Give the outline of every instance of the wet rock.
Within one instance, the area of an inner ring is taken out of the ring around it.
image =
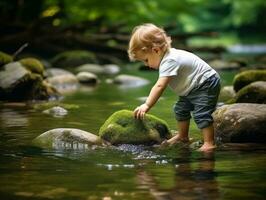
[[[101,65],[95,64],[86,64],[79,66],[76,71],[79,72],[88,72],[96,74],[104,74],[105,72],[104,73],[104,69]]]
[[[0,87],[2,90],[6,90],[10,91],[14,88],[21,82],[24,80],[28,79],[30,76],[30,72],[25,69],[19,62],[13,62],[4,66],[2,71],[0,71]]]
[[[43,111],[43,113],[52,115],[52,116],[56,117],[60,117],[64,116],[68,114],[68,111],[65,109],[59,106],[56,106],[54,107]]]
[[[112,64],[107,64],[103,66],[105,74],[110,74],[110,75],[119,73],[120,71],[120,67],[118,65]]]
[[[62,68],[67,67],[76,67],[83,64],[88,63],[94,63],[96,62],[96,58],[94,54],[94,53],[88,51],[80,50],[76,50],[72,51],[67,51],[59,54],[55,56],[52,60],[52,64],[54,67],[58,67]]]
[[[105,74],[107,75],[111,75],[119,73],[120,69],[120,67],[114,64],[99,65],[97,64],[85,64],[80,66],[78,66],[76,71],[79,72],[88,72],[99,75]]]
[[[240,89],[237,93],[233,101],[231,102],[240,103],[266,103],[266,81],[256,81]]]
[[[99,82],[97,75],[94,74],[89,72],[80,72],[77,74],[77,78],[80,83],[89,84],[95,84]]]
[[[32,73],[24,68],[19,62],[13,62],[4,66],[0,73],[0,99],[3,100],[14,101],[37,100],[47,100],[53,96],[57,96],[59,95],[57,91],[43,80],[42,76],[36,73]]]
[[[58,68],[49,68],[51,69],[47,69],[46,72],[46,76],[49,77],[53,77],[63,75],[74,75],[74,74],[66,70]]]
[[[79,129],[69,128],[56,128],[58,129],[53,129],[46,132],[37,137],[33,140],[33,144],[37,146],[48,148],[59,149],[85,149],[89,148],[93,145],[103,145],[104,142],[96,135],[93,134]]]
[[[72,92],[77,90],[79,86],[79,84],[78,80],[76,76],[71,74],[67,74],[63,75],[60,75],[52,77],[46,79],[48,83],[49,83],[54,87],[61,93],[65,93]]]
[[[149,82],[148,80],[140,77],[130,75],[122,74],[117,76],[113,79],[113,83],[118,84],[125,88],[138,87],[143,86],[148,84]]]
[[[242,72],[236,75],[234,78],[233,82],[234,90],[237,92],[242,88],[247,85],[253,82],[260,81],[266,81],[266,70],[248,70],[243,72]]]
[[[111,115],[102,126],[99,131],[99,136],[103,139],[113,144],[148,144],[161,143],[165,139],[170,137],[170,132],[168,126],[166,122],[152,115],[147,114],[144,120],[135,119],[132,111],[126,110],[120,110]]]
[[[213,61],[209,61],[208,64],[212,67],[217,70],[233,70],[241,68],[241,64],[237,63],[239,62],[232,61],[226,62],[228,61],[216,60],[211,60]]]
[[[225,86],[221,89],[219,97],[219,101],[225,102],[235,97],[236,93],[233,88],[233,86]]]
[[[266,143],[266,136],[265,132],[266,128],[266,105],[264,104],[237,103],[239,104],[225,105],[219,108],[213,113],[214,121],[215,135],[216,139],[222,142],[245,143],[253,142],[258,143]]]

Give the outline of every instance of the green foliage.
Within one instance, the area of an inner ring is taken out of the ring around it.
[[[96,59],[94,54],[88,51],[78,50],[74,50],[72,51],[68,51],[61,53],[57,55],[52,59],[52,63],[54,67],[76,67],[83,64],[90,63],[97,63]]]
[[[57,26],[65,26],[85,21],[95,22],[101,27],[101,31],[110,26],[115,25],[118,30],[121,27],[126,31],[131,30],[133,26],[141,23],[152,22],[165,27],[169,26],[178,28],[177,31],[182,32],[191,32],[205,30],[230,30],[248,26],[262,30],[266,25],[266,0],[219,0],[215,1],[211,0],[169,0],[165,1],[157,0],[111,0],[103,2],[96,0],[38,0],[18,1],[2,0],[0,3],[0,16],[2,20],[9,19],[9,20],[26,22],[44,18],[52,19],[52,25]],[[88,25],[88,28],[92,33],[93,29]],[[122,24],[124,26],[118,26]]]

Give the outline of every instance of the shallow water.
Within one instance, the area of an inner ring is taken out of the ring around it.
[[[266,186],[265,179],[266,147],[256,145],[229,145],[218,148],[216,152],[211,154],[204,154],[189,148],[173,148],[161,150],[157,147],[151,147],[127,145],[121,145],[115,148],[101,148],[81,150],[52,150],[36,148],[31,145],[32,139],[48,130],[56,128],[76,128],[97,134],[100,127],[109,116],[114,112],[121,109],[134,109],[148,93],[152,84],[139,88],[123,88],[105,83],[106,77],[101,77],[102,82],[95,88],[84,87],[78,92],[66,95],[62,102],[79,106],[69,110],[68,115],[63,117],[54,117],[35,110],[31,106],[15,105],[0,105],[0,193],[1,199],[82,199],[86,200],[103,199],[199,199],[264,199]],[[176,128],[171,108],[176,98],[168,89],[163,97],[150,112],[155,115],[166,120],[172,129]],[[231,83],[234,72],[221,73],[224,85]],[[156,72],[133,72],[155,81],[157,76]],[[202,138],[194,123],[191,123],[191,136],[197,139]]]

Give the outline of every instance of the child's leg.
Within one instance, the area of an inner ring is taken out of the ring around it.
[[[209,151],[214,149],[215,148],[214,135],[214,131],[213,124],[210,124],[209,126],[202,129],[202,131],[204,143],[199,149],[199,151]]]
[[[182,142],[188,142],[189,140],[188,136],[190,120],[186,120],[184,121],[178,121],[178,130],[179,130],[177,134],[171,138],[169,139],[165,142],[163,142],[171,145],[172,145],[181,141]]]

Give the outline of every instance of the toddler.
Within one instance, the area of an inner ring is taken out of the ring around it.
[[[182,142],[189,142],[189,137],[188,136],[191,112],[195,121],[195,122],[202,133],[204,142],[199,151],[209,151],[215,148],[214,137],[213,119],[211,115],[215,109],[220,89],[220,78],[216,71],[200,58],[194,54],[187,51],[171,48],[171,38],[167,36],[164,30],[152,24],[144,24],[134,28],[130,39],[128,53],[129,57],[131,61],[142,61],[146,66],[159,71],[159,76],[157,81],[154,86],[153,86],[145,103],[137,107],[134,111],[135,118],[143,119],[146,113],[152,108],[164,91],[167,85],[180,97],[173,107],[176,119],[178,123],[178,134],[163,143],[171,145],[181,141]]]

